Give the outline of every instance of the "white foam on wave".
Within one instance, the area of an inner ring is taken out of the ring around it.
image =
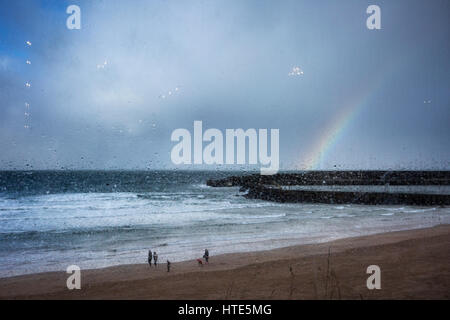
[[[421,209],[416,209],[404,210],[404,213],[420,213],[425,212],[434,211],[438,208],[425,208]]]

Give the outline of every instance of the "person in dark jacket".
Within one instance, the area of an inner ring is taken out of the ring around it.
[[[205,249],[205,253],[204,253],[203,257],[208,264],[209,260],[208,262],[209,259],[209,253],[208,249]]]
[[[148,263],[151,268],[152,254],[151,250],[150,249],[148,252]]]
[[[170,272],[170,266],[171,264],[169,260],[167,260],[167,272]]]

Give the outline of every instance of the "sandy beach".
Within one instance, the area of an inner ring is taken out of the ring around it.
[[[119,266],[101,269],[81,270],[81,290],[67,290],[66,280],[69,275],[64,272],[41,273],[0,279],[0,299],[450,299],[450,225],[442,225],[433,228],[394,232],[339,240],[326,243],[296,246],[260,252],[228,254],[215,256],[213,252],[208,265],[200,266],[194,261],[172,263],[169,274],[164,263],[155,268],[144,264]],[[368,290],[366,284],[367,277],[366,270],[369,265],[378,265],[381,270],[381,290]]]

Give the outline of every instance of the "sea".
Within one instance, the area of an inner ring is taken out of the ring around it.
[[[218,179],[233,175],[242,175],[244,172],[182,171],[0,171],[0,277],[5,277],[51,271],[65,271],[68,266],[76,265],[83,269],[98,268],[126,264],[146,263],[148,250],[156,251],[162,264],[167,260],[174,262],[201,258],[206,247],[212,258],[217,254],[266,250],[300,244],[319,243],[337,239],[385,232],[429,227],[450,223],[450,207],[389,206],[310,204],[285,204],[245,198],[238,187],[216,188],[206,186],[207,179]],[[435,192],[436,187],[429,186],[431,192]],[[449,192],[448,188],[439,192]]]

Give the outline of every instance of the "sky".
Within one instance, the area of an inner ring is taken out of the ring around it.
[[[194,120],[202,120],[204,129],[279,129],[281,170],[326,169],[450,169],[450,2],[446,0],[421,1],[411,0],[329,0],[319,1],[281,0],[136,0],[130,1],[108,0],[71,1],[55,0],[0,0],[0,169],[247,169],[253,166],[174,165],[169,155],[175,144],[170,138],[174,129],[183,128],[193,131]],[[368,5],[379,5],[381,12],[381,29],[369,30],[366,25]],[[81,29],[67,29],[68,5],[78,5],[81,10]]]

